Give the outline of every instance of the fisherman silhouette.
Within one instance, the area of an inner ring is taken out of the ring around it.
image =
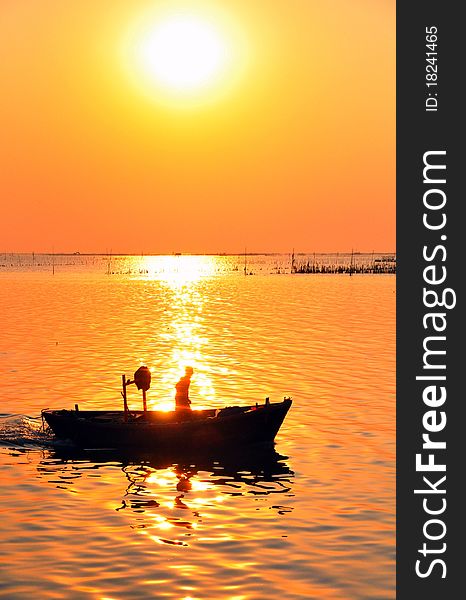
[[[191,402],[189,399],[189,389],[191,377],[193,373],[193,367],[185,367],[185,375],[181,377],[177,384],[176,383],[175,408],[177,410],[191,410],[190,406]]]

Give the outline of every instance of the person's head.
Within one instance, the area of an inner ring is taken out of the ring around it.
[[[191,366],[187,366],[186,368],[185,366],[185,375],[191,377],[193,373],[193,368]]]

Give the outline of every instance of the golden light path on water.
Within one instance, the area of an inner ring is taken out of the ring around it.
[[[173,255],[175,256],[152,256],[139,259],[139,269],[145,273],[144,279],[157,281],[171,292],[172,304],[170,314],[172,318],[166,331],[160,336],[172,350],[168,366],[160,375],[160,385],[168,389],[172,388],[175,382],[183,375],[186,366],[192,366],[195,372],[194,377],[193,388],[202,402],[193,406],[194,411],[209,407],[215,399],[215,392],[209,369],[208,355],[202,349],[210,341],[201,334],[202,313],[204,298],[196,287],[202,277],[214,276],[216,269],[216,259],[212,256]],[[165,401],[149,400],[148,405],[151,410],[173,410],[173,401]],[[150,357],[141,358],[141,364],[148,364],[151,371],[155,370],[150,364]]]

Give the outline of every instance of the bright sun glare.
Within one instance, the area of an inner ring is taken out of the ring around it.
[[[220,4],[206,1],[193,3],[186,0],[162,0],[151,7],[137,14],[122,37],[121,48],[124,68],[135,89],[152,102],[172,108],[195,108],[209,105],[227,97],[245,76],[250,67],[251,50],[248,36],[243,24],[238,23],[234,16]]]
[[[194,15],[173,15],[162,20],[146,33],[139,45],[141,65],[148,75],[155,78],[158,83],[164,87],[179,92],[196,90],[212,83],[226,65],[228,52],[226,42],[212,24]]]

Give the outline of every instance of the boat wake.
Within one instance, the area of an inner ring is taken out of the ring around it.
[[[11,448],[34,449],[56,447],[57,441],[52,434],[44,430],[41,416],[33,417],[26,415],[0,413],[0,446]]]

